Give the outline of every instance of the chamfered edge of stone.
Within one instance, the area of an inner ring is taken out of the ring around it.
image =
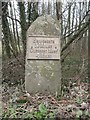
[[[53,16],[48,15],[46,16],[41,16],[36,19],[31,25],[27,31],[27,37],[30,35],[38,35],[36,36],[41,35],[42,35],[46,36],[44,35],[49,36],[60,36],[60,28],[59,21],[55,18],[57,17]],[[50,27],[51,26],[53,27]]]

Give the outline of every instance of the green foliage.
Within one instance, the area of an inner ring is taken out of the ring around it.
[[[55,117],[53,112],[50,112],[48,113],[47,109],[43,103],[41,103],[38,108],[38,111],[35,111],[33,114],[35,119],[36,117],[37,120],[41,120],[45,118],[54,118]]]
[[[84,112],[85,116],[90,117],[90,111],[88,110],[87,110]]]
[[[80,118],[83,114],[84,113],[80,110],[79,109],[76,113],[76,118]]]
[[[5,118],[27,118],[34,119],[34,118],[38,120],[41,120],[45,118],[54,118],[55,116],[53,112],[48,112],[47,109],[43,103],[42,103],[38,106],[38,110],[36,111],[31,111],[33,112],[28,111],[23,108],[21,108],[21,107],[17,105],[13,106],[15,105],[11,105],[4,111],[3,112],[2,117]]]
[[[43,118],[47,115],[47,109],[43,103],[41,103],[38,108],[39,110],[34,112],[34,117],[38,119],[39,120]]]
[[[41,103],[39,106],[39,110],[42,114],[46,114],[47,112],[47,110],[44,104]]]
[[[79,110],[77,111],[76,112],[76,118],[79,118],[84,116],[89,118],[90,117],[90,113],[89,110],[81,111],[83,110]]]
[[[2,117],[6,118],[10,117],[8,118],[17,118],[17,113],[15,109],[11,104],[4,113],[3,111]]]
[[[76,98],[76,103],[81,104],[83,102],[82,97],[81,99],[78,95]]]
[[[22,104],[27,102],[27,100],[25,99],[21,99],[17,101],[19,102],[18,103]]]

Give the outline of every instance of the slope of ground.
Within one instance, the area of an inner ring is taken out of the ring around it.
[[[89,120],[90,114],[90,107],[89,109],[90,103],[90,97],[88,91],[88,83],[81,82],[78,86],[77,83],[73,82],[70,83],[69,86],[67,86],[63,84],[63,88],[62,91],[61,96],[43,95],[37,94],[34,96],[26,92],[24,86],[24,63],[24,58],[22,54],[17,57],[18,58],[7,59],[3,60],[3,75],[2,94],[2,98],[3,96],[2,103],[3,107],[2,116],[4,118],[28,118],[37,119],[39,120],[43,118],[80,118]],[[72,82],[72,79],[71,80]]]

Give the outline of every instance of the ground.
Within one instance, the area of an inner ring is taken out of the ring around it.
[[[5,118],[31,118],[35,119],[36,118],[39,120],[43,118],[78,118],[87,119],[89,120],[90,114],[89,115],[90,109],[89,107],[90,103],[90,97],[88,91],[88,83],[86,82],[81,82],[78,85],[76,81],[72,82],[72,78],[70,83],[68,80],[69,85],[68,83],[67,87],[63,82],[63,84],[61,96],[44,95],[38,94],[34,95],[30,94],[25,91],[24,82],[24,58],[22,54],[21,54],[16,58],[12,57],[11,59],[6,58],[4,59],[3,60],[2,68],[3,72],[2,97],[2,108],[3,106],[2,117]],[[66,66],[63,70],[64,71],[68,69]],[[71,69],[72,71],[73,74],[73,69]],[[70,66],[70,62],[69,60],[69,64]],[[66,64],[65,62],[64,64]]]

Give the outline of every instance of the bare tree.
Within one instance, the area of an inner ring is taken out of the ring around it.
[[[3,43],[5,44],[5,48],[7,56],[10,58],[11,56],[10,43],[9,37],[10,39],[9,34],[10,32],[9,25],[7,17],[8,5],[8,3],[2,2],[2,31],[4,36],[4,40]]]
[[[23,2],[18,2],[19,10],[20,15],[21,27],[21,33],[23,46],[24,56],[26,53],[26,35],[27,27],[26,20],[25,7]]]

